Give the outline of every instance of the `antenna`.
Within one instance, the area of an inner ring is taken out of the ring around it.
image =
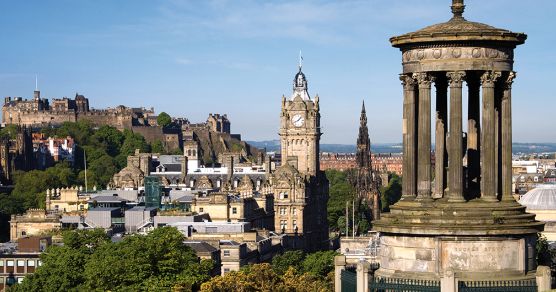
[[[35,74],[35,91],[38,91],[38,76],[39,75]]]

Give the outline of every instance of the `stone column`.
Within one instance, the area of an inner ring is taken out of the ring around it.
[[[495,158],[496,153],[495,144],[495,103],[494,92],[496,80],[501,76],[500,72],[492,71],[486,71],[481,77],[481,82],[483,90],[483,104],[482,127],[482,136],[481,140],[482,148],[482,158],[481,177],[482,181],[481,198],[487,201],[497,201],[496,192],[496,184],[495,175],[496,171]]]
[[[467,185],[468,199],[476,198],[480,196],[480,140],[480,84],[478,76],[475,74],[469,75],[469,71],[466,77],[466,82],[468,86],[468,124],[467,147]]]
[[[502,201],[513,201],[512,180],[512,130],[511,95],[511,89],[513,81],[516,76],[515,72],[510,72],[504,83],[504,90],[501,104],[502,116],[502,137],[501,141],[502,155]]]
[[[447,120],[447,86],[446,79],[438,77],[435,83],[436,91],[436,114],[435,137],[435,183],[434,198],[442,198],[444,195],[444,191],[446,184],[446,178],[445,174],[447,161],[446,149],[445,140],[446,142]]]
[[[431,84],[434,80],[433,76],[426,72],[421,72],[412,74],[417,80],[419,89],[418,102],[418,128],[417,132],[418,136],[417,155],[417,198],[421,200],[431,200]]]
[[[346,256],[344,255],[338,255],[334,257],[335,270],[334,271],[334,291],[337,292],[341,292],[341,273],[344,269],[345,271],[346,261]]]
[[[356,279],[357,291],[360,292],[368,291],[369,275],[370,263],[364,260],[362,260],[357,263],[356,274]]]
[[[449,146],[449,166],[448,171],[449,193],[448,195],[449,201],[460,202],[465,201],[463,195],[463,149],[462,145],[463,141],[462,116],[462,83],[466,73],[462,71],[457,71],[455,72],[448,72],[447,74],[450,90],[450,109],[449,138],[448,142]]]
[[[416,110],[415,97],[415,90],[416,82],[413,77],[404,74],[400,74],[400,79],[404,88],[403,124],[402,122],[403,144],[404,149],[403,158],[402,173],[403,177],[402,184],[402,199],[414,198],[416,195],[416,147],[416,139],[415,114]]]
[[[550,267],[546,266],[539,266],[537,267],[536,276],[536,281],[538,289],[538,291],[542,292],[547,291],[551,291],[551,272]]]

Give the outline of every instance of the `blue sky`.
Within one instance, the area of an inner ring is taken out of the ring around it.
[[[92,106],[97,108],[120,105],[155,107],[156,112],[165,111],[174,116],[184,116],[195,122],[204,121],[209,113],[227,113],[232,123],[232,130],[250,140],[277,139],[281,95],[291,95],[292,78],[296,72],[299,49],[303,52],[305,72],[308,78],[310,95],[320,95],[323,133],[322,141],[326,143],[355,143],[361,102],[365,98],[372,142],[401,142],[402,89],[397,76],[401,69],[401,53],[389,44],[389,37],[416,30],[428,25],[448,20],[451,16],[449,0],[391,1],[265,1],[243,0],[218,1],[94,0],[56,0],[52,1],[1,1],[0,9],[0,95],[31,97],[37,73],[39,77],[39,87],[43,97],[72,97],[77,91],[88,97]],[[527,42],[516,50],[515,70],[519,72],[513,88],[514,142],[556,142],[556,133],[551,125],[556,105],[553,86],[556,66],[556,56],[552,50],[556,44],[555,21],[556,0],[521,1],[515,0],[466,0],[466,19],[529,34]]]

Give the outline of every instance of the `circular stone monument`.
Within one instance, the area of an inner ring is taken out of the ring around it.
[[[427,27],[418,31],[391,38],[392,45],[402,51],[403,73],[399,75],[404,89],[403,130],[404,156],[402,198],[372,226],[381,233],[380,269],[374,274],[379,277],[438,280],[442,275],[451,274],[462,280],[479,280],[532,279],[536,268],[535,246],[538,232],[543,230],[543,223],[536,221],[534,215],[525,212],[525,207],[517,203],[512,196],[512,163],[511,86],[516,74],[513,70],[514,47],[525,42],[526,35],[466,20],[463,16],[464,7],[463,0],[453,0],[451,8],[453,16],[449,21]],[[435,117],[435,168],[431,167],[431,99],[433,91],[436,100]],[[462,102],[468,102],[468,116],[462,117]],[[467,135],[463,135],[463,121],[468,125]],[[462,95],[464,82],[468,88],[466,97]],[[433,83],[436,90],[430,90]],[[432,184],[433,170],[435,179]]]

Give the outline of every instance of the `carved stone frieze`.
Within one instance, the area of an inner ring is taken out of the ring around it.
[[[427,60],[440,60],[457,58],[455,59],[488,59],[509,60],[513,60],[513,49],[509,48],[495,48],[473,47],[442,47],[438,48],[420,48],[403,51],[402,58],[403,63],[413,62]]]

